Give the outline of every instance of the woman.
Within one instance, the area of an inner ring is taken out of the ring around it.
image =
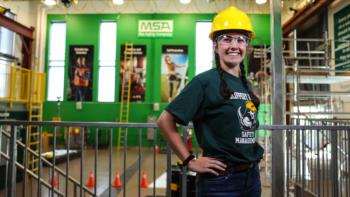
[[[170,55],[165,55],[164,60],[165,63],[167,67],[167,71],[169,84],[169,95],[168,100],[170,103],[172,99],[174,94],[175,93],[177,92],[180,86],[181,81],[180,74],[176,72],[176,68],[179,67],[183,67],[183,65],[179,65],[174,63],[171,59]],[[177,85],[175,91],[174,90],[174,86],[176,81],[177,83]]]
[[[216,68],[212,69],[194,77],[184,89],[167,107],[159,118],[158,123],[163,135],[181,160],[183,166],[187,166],[189,170],[197,172],[196,189],[197,196],[253,196],[261,196],[261,187],[258,163],[263,154],[263,149],[255,140],[255,129],[258,128],[257,113],[260,102],[248,87],[243,62],[250,41],[254,35],[250,20],[246,14],[234,7],[230,7],[220,12],[214,19],[211,32],[209,36],[213,43],[216,64]],[[198,143],[203,151],[203,155],[195,159],[187,149],[177,131],[176,123],[186,125],[192,120]]]

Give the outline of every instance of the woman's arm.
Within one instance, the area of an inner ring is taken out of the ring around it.
[[[176,120],[174,116],[170,113],[164,110],[158,121],[158,125],[160,129],[162,134],[169,144],[174,151],[177,156],[183,161],[191,154],[187,149],[181,137],[178,133],[176,126]],[[195,172],[204,173],[210,173],[215,175],[219,175],[218,171],[224,171],[226,166],[226,165],[219,161],[213,158],[207,157],[200,157],[195,160],[191,160],[188,164],[189,169]]]
[[[176,120],[174,116],[168,112],[167,111],[163,111],[158,121],[158,125],[160,129],[162,134],[176,154],[182,161],[186,159],[190,154],[185,145],[181,137],[178,133],[178,131],[176,125]]]

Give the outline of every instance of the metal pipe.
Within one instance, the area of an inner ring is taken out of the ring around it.
[[[285,105],[283,92],[285,92],[283,77],[284,75],[284,69],[282,66],[282,43],[281,8],[281,0],[270,0],[270,10],[271,18],[270,16],[271,26],[270,25],[271,33],[271,59],[273,83],[272,93],[272,104],[273,102],[272,111],[272,124],[284,124],[284,105]],[[285,163],[284,158],[284,137],[282,132],[272,131],[272,187],[272,197],[281,197],[285,195],[285,184],[284,167]],[[284,165],[276,165],[277,163],[282,164]]]

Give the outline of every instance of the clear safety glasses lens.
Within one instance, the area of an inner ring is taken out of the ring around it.
[[[223,34],[225,35],[221,35],[217,38],[217,42],[218,41],[224,44],[232,44],[233,40],[234,42],[235,43],[240,46],[248,46],[249,42],[249,37],[248,37],[244,35],[231,35]]]

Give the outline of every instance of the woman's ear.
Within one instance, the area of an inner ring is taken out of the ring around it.
[[[218,45],[218,43],[217,42],[213,42],[213,51],[216,52]]]

